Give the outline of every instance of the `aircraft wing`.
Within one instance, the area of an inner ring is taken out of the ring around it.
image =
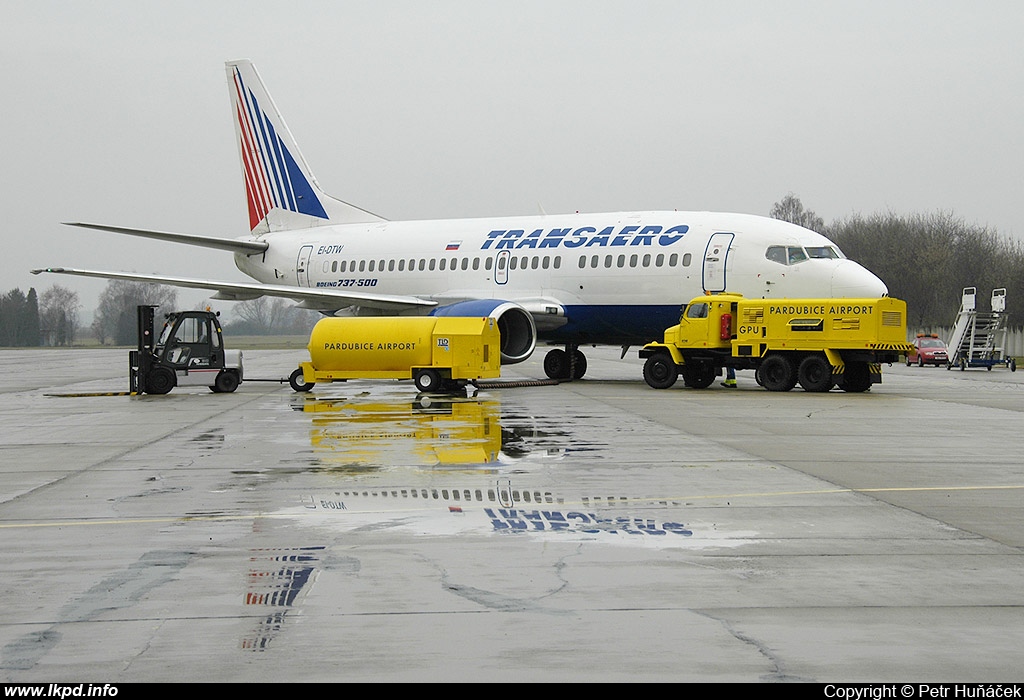
[[[354,305],[364,308],[373,308],[393,312],[425,307],[437,307],[437,302],[410,296],[371,294],[332,288],[315,288],[255,283],[242,283],[130,273],[101,271],[55,267],[31,270],[32,274],[51,273],[110,279],[118,279],[146,283],[164,284],[172,286],[217,291],[213,298],[234,301],[250,300],[263,296],[287,298],[299,302],[298,307],[323,311],[331,311]]]
[[[148,230],[79,222],[64,222],[65,225],[149,238],[171,242],[245,253],[250,255],[264,252],[269,246],[268,242],[242,239],[229,239],[198,235]]]

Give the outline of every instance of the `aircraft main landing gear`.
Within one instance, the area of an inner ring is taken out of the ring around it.
[[[583,377],[587,368],[587,361],[585,355],[574,345],[568,345],[563,349],[551,349],[544,358],[544,371],[548,378],[558,380],[579,379]]]

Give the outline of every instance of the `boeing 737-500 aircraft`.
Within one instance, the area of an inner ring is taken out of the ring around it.
[[[878,297],[888,294],[883,281],[857,263],[846,258],[834,243],[817,233],[783,221],[751,215],[703,212],[651,211],[420,221],[390,221],[323,193],[254,66],[245,59],[225,64],[247,195],[250,235],[232,239],[81,223],[71,225],[231,251],[237,267],[258,283],[233,283],[214,280],[66,268],[32,270],[214,290],[214,299],[249,300],[263,295],[288,298],[327,314],[492,316],[499,322],[503,363],[521,362],[531,355],[538,341],[557,346],[545,355],[545,371],[551,378],[581,378],[587,365],[579,345],[637,345],[661,338],[665,328],[677,322],[681,305],[699,294],[729,291],[752,297]]]

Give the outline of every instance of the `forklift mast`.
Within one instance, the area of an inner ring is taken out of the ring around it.
[[[130,392],[134,395],[146,393],[146,379],[149,375],[155,357],[154,353],[156,340],[154,330],[154,322],[157,305],[138,305],[137,310],[137,350],[130,352]]]

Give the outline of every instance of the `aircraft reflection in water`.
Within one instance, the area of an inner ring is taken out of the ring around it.
[[[392,527],[411,528],[422,534],[456,534],[464,532],[573,534],[591,539],[597,537],[678,540],[693,534],[686,525],[650,517],[641,511],[676,512],[682,503],[650,497],[600,495],[567,497],[551,490],[513,485],[540,477],[529,468],[566,455],[565,449],[550,447],[550,435],[530,428],[501,426],[501,406],[497,400],[480,398],[428,397],[422,395],[413,401],[348,398],[335,400],[307,397],[293,408],[311,415],[310,440],[322,470],[343,477],[347,482],[332,490],[303,496],[300,511],[314,511],[341,516],[330,524],[355,528],[385,521]],[[380,479],[407,467],[401,486],[384,485]]]

